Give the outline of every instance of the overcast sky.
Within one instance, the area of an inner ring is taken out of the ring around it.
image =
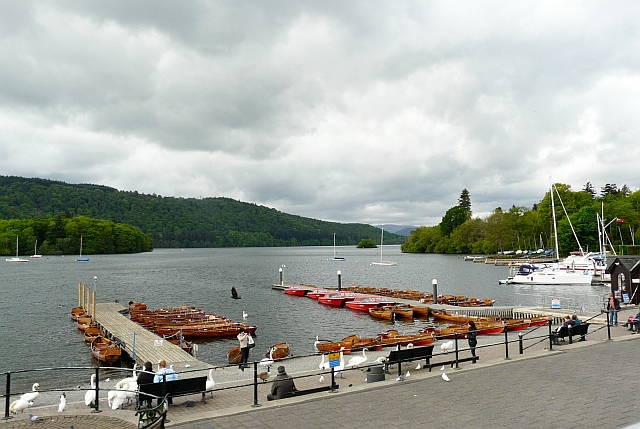
[[[598,191],[609,182],[635,190],[640,186],[640,2],[630,1],[313,1],[20,1],[0,0],[0,174],[107,185],[118,189],[180,197],[228,197],[315,219],[376,224],[435,225],[457,201],[463,188],[469,189],[474,215],[485,216],[497,207],[532,206],[549,189],[550,177],[579,191],[590,181]]]

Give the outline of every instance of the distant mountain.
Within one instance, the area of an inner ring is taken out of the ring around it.
[[[120,191],[111,187],[89,184],[72,184],[44,179],[0,176],[0,219],[21,219],[83,216],[136,226],[152,237],[154,248],[267,247],[333,245],[333,236],[335,232],[337,245],[356,245],[363,239],[372,239],[377,244],[380,240],[380,230],[370,225],[353,223],[349,224],[329,222],[283,213],[275,209],[225,198],[179,198]],[[385,236],[385,244],[403,244],[406,239],[389,231]],[[15,235],[6,237],[0,236],[1,240],[15,240]]]
[[[400,225],[388,224],[383,225],[377,225],[378,228],[383,228],[386,232],[390,232],[400,236],[409,236],[411,232],[418,227],[412,226]]]

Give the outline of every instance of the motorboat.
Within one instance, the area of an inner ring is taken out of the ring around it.
[[[345,307],[358,311],[369,312],[369,309],[378,307],[385,306],[393,305],[393,301],[385,297],[372,295],[365,296],[357,296],[352,300],[345,303]]]

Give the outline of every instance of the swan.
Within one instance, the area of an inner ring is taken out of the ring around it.
[[[276,348],[272,347],[269,352],[269,358],[263,358],[258,364],[258,365],[267,367],[267,372],[270,372],[270,367],[274,362],[273,358],[273,354],[276,350]]]
[[[33,402],[37,399],[39,395],[38,391],[40,387],[39,383],[34,383],[32,386],[32,391],[30,392],[25,393],[19,398],[27,402]]]
[[[207,378],[206,385],[206,391],[211,391],[211,397],[213,397],[213,390],[215,387],[215,382],[213,379],[213,374],[214,370],[212,367],[209,371]]]
[[[59,405],[58,410],[59,413],[63,412],[66,406],[66,394],[63,392],[60,397],[60,401]]]
[[[17,414],[17,412],[22,412],[27,408],[32,406],[33,402],[26,401],[21,399],[18,399],[11,403],[9,407],[9,411],[10,413]]]
[[[410,377],[410,375],[411,375],[409,371],[407,371],[405,375],[405,377]]]
[[[351,358],[346,366],[347,367],[354,367],[362,364],[367,361],[367,358],[365,352],[367,350],[366,348],[362,350],[363,354],[363,356],[355,356]]]
[[[95,390],[96,386],[96,375],[92,374],[90,379],[90,383],[91,389],[86,391],[85,396],[85,404],[90,407],[93,408],[95,407],[94,400],[95,402],[96,392]]]
[[[444,343],[440,345],[441,350],[445,352],[446,353],[453,350],[454,348],[454,342],[451,340]]]
[[[132,370],[132,377],[127,377],[119,381],[115,386],[115,390],[124,390],[126,397],[128,403],[137,396],[138,385],[137,384],[137,373],[138,365],[139,364],[135,363]]]
[[[450,380],[450,379],[447,375],[446,373],[442,373],[442,376],[443,380],[449,382]]]
[[[415,369],[418,370],[420,370],[422,368],[421,364],[418,364]]]
[[[107,397],[108,401],[108,405],[114,410],[118,409],[120,407],[124,408],[124,404],[127,400],[127,394],[126,390],[128,389],[128,385],[122,383],[121,387],[124,390],[110,390]]]
[[[323,383],[324,381],[324,376],[321,375],[318,381],[320,382],[318,383]]]
[[[319,365],[319,369],[324,370],[328,370],[330,367],[330,363],[329,361],[325,361],[325,356],[326,355],[322,354],[321,362]]]

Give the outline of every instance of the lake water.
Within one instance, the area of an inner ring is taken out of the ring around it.
[[[337,340],[351,334],[373,336],[393,326],[402,332],[417,332],[427,321],[397,322],[393,325],[347,309],[327,308],[310,299],[288,296],[270,287],[279,281],[279,268],[283,267],[284,281],[336,287],[340,269],[343,286],[362,285],[432,292],[432,279],[438,279],[438,293],[496,299],[496,305],[513,305],[525,296],[566,295],[600,297],[607,288],[583,286],[561,287],[498,285],[498,280],[508,277],[509,268],[462,261],[462,256],[411,254],[402,254],[398,246],[384,246],[385,259],[398,262],[398,266],[376,266],[369,263],[380,259],[378,249],[338,248],[338,255],[346,257],[344,262],[328,261],[333,255],[333,247],[199,249],[157,249],[151,253],[130,255],[92,255],[89,262],[79,263],[72,257],[46,257],[26,263],[0,263],[0,372],[63,366],[88,366],[94,364],[89,348],[70,318],[70,311],[77,303],[77,283],[81,282],[92,288],[96,287],[99,302],[133,300],[147,303],[149,308],[172,307],[188,304],[241,322],[243,311],[249,314],[246,323],[258,326],[256,350],[266,350],[272,344],[287,342],[295,356],[314,353],[313,344],[316,336]],[[235,339],[200,343],[197,359],[213,364],[225,364],[227,351],[238,343]],[[230,291],[233,285],[243,299],[232,300]]]

